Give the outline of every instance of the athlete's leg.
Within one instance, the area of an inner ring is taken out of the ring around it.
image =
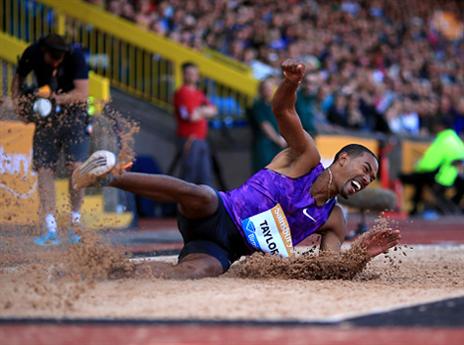
[[[38,178],[38,187],[40,203],[41,214],[45,215],[50,214],[55,215],[56,208],[55,193],[55,180],[54,182],[55,174],[52,168],[40,167],[37,172]]]
[[[117,173],[109,175],[116,165],[116,158],[111,152],[105,151],[96,151],[77,169],[73,173],[72,180],[73,188],[77,189],[81,189],[97,183],[110,177],[109,182],[105,180],[105,185],[111,186],[144,196],[160,202],[174,202],[178,204],[179,210],[182,214],[188,218],[193,219],[203,218],[213,214],[216,210],[218,205],[218,198],[214,190],[208,186],[192,184],[170,176],[164,175],[153,175],[138,173],[123,172],[121,175]]]
[[[151,277],[169,279],[197,279],[209,277],[215,277],[223,273],[224,270],[220,262],[212,256],[200,253],[193,253],[187,255],[176,264],[165,263],[156,261],[157,262],[143,262],[136,265],[135,272],[136,276],[145,277]]]
[[[185,217],[192,219],[197,219],[206,217],[213,214],[216,210],[218,205],[218,199],[216,193],[212,188],[205,185],[198,185],[186,182],[177,178],[164,175],[154,175],[139,173],[126,172],[121,175],[115,176],[109,185],[110,186],[125,190],[161,202],[174,202],[178,204],[179,210]]]
[[[90,137],[87,130],[88,116],[86,110],[81,107],[74,109],[66,108],[65,111],[70,113],[67,118],[69,122],[64,125],[62,138],[64,155],[66,166],[70,175],[69,182],[69,194],[72,214],[71,219],[71,223],[78,223],[80,220],[80,210],[84,197],[84,189],[79,189],[77,190],[72,187],[72,172],[80,166],[89,157],[90,147]]]
[[[109,185],[115,187],[141,195],[162,202],[177,202],[181,213],[187,218],[193,219],[204,218],[213,214],[217,210],[218,204],[218,197],[213,189],[205,185],[197,185],[183,181],[173,177],[162,175],[152,175],[136,173],[125,173],[115,177]],[[149,275],[154,277],[170,279],[196,279],[210,277],[214,277],[224,273],[224,268],[221,262],[214,256],[202,253],[190,253],[181,258],[176,265],[158,262],[144,263],[137,265],[136,272],[140,275]]]
[[[207,186],[189,183],[176,178],[164,175],[153,175],[137,173],[124,172],[120,174],[114,174],[107,185],[134,193],[162,202],[177,202],[180,211],[186,218],[193,219],[205,218],[215,213],[218,207],[219,201],[217,195],[213,189]],[[148,268],[153,276],[174,279],[192,279],[216,276],[224,273],[224,268],[220,260],[211,255],[200,253],[186,253],[175,266],[158,262],[138,265],[136,271],[140,273]],[[73,173],[73,186],[78,189],[86,187],[100,180],[110,173],[115,165],[115,157],[110,152],[102,151],[97,151]]]

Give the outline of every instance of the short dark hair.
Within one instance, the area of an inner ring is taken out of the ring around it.
[[[334,158],[334,162],[336,162],[339,158],[342,153],[346,153],[351,157],[357,157],[363,154],[363,153],[367,153],[371,155],[378,161],[378,159],[376,155],[370,150],[366,147],[362,145],[358,144],[350,144],[345,146],[337,152]]]
[[[52,58],[58,60],[62,58],[66,53],[70,51],[70,47],[62,36],[52,33],[42,38],[42,39],[40,44],[45,51],[50,54]]]
[[[190,62],[186,62],[182,64],[181,69],[182,67],[182,72],[183,72],[187,71],[185,70],[191,67],[198,68],[198,67],[195,63],[188,61]]]

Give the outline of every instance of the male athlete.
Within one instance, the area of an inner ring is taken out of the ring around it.
[[[79,168],[73,172],[73,186],[78,189],[98,183],[126,190],[162,202],[176,202],[178,206],[178,226],[183,237],[184,245],[176,265],[153,263],[150,268],[154,276],[179,279],[187,279],[217,276],[227,271],[231,264],[243,255],[248,255],[255,251],[259,251],[286,256],[292,255],[293,247],[311,234],[316,233],[321,235],[320,250],[338,252],[345,237],[345,221],[340,207],[336,205],[335,196],[340,195],[347,197],[365,188],[377,176],[378,164],[375,155],[366,148],[359,145],[349,145],[339,150],[331,166],[324,170],[320,162],[320,156],[313,140],[303,129],[294,107],[297,89],[304,76],[305,66],[291,58],[282,64],[284,79],[278,88],[272,101],[273,111],[277,119],[281,133],[289,146],[279,153],[265,169],[259,171],[240,187],[228,192],[217,192],[205,185],[197,185],[164,175],[151,175],[127,172],[110,174],[117,169],[115,158],[111,152],[97,151]],[[400,239],[399,231],[383,230],[369,233],[360,242],[367,256],[371,258],[398,244]]]

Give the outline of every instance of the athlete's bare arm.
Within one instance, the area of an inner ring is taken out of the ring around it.
[[[321,235],[320,249],[324,251],[339,252],[342,244],[345,238],[346,232],[346,222],[342,211],[339,205],[335,205],[328,219],[324,225],[316,232]]]
[[[356,249],[360,248],[365,251],[368,257],[372,258],[399,244],[401,237],[399,230],[387,229],[370,231],[361,236],[353,243],[352,247]],[[316,232],[321,235],[321,240],[320,249],[324,251],[339,252],[344,241],[346,230],[346,223],[341,209],[337,204],[331,213],[326,223]]]
[[[278,122],[279,128],[289,147],[278,154],[272,162],[267,167],[271,169],[291,177],[298,177],[305,174],[320,162],[320,155],[312,138],[303,128],[301,122],[295,109],[296,95],[297,88],[304,77],[305,71],[305,65],[294,59],[287,59],[281,66],[283,71],[284,79],[279,86],[274,95],[272,102],[272,108]]]

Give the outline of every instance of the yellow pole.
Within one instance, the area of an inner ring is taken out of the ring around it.
[[[134,65],[136,64],[135,57],[135,49],[134,45],[130,44],[128,48],[129,48],[129,57],[127,61],[129,69],[128,84],[129,88],[136,92],[135,81],[136,66]]]
[[[30,9],[28,12],[28,32],[29,34],[27,38],[25,39],[28,41],[33,41],[35,37],[34,38],[33,31],[34,31],[33,28],[34,24],[33,19],[33,13],[32,15]]]
[[[26,19],[25,4],[23,3],[21,3],[20,11],[20,19],[21,35],[21,39],[23,40],[27,40],[26,33]]]
[[[105,38],[105,42],[106,42],[105,46],[106,50],[106,55],[108,59],[107,65],[105,69],[104,70],[104,74],[107,78],[111,77],[111,69],[113,69],[112,62],[112,53],[111,55],[112,44],[110,35],[107,33],[106,32]]]
[[[18,27],[19,23],[18,16],[18,2],[14,1],[16,2],[13,2],[13,36],[18,37],[19,28]]]
[[[6,69],[4,66],[0,66],[3,68],[0,68],[0,96],[5,96],[2,91],[6,89],[7,94],[8,92],[8,87],[4,88],[3,81],[6,79],[3,74]],[[2,61],[0,58],[0,65],[4,65],[6,63]]]
[[[104,56],[104,52],[103,32],[102,33],[99,29],[97,32],[96,30],[97,38],[97,54],[100,56],[98,57],[102,57]],[[103,61],[99,61],[101,62],[98,64],[97,70],[99,74],[104,74],[102,73],[103,69]]]
[[[35,9],[35,13],[34,20],[35,28],[34,35],[35,33],[34,40],[34,41],[39,37],[41,36],[41,31],[39,30],[41,21],[41,18],[39,8],[37,8]]]
[[[3,31],[4,26],[3,17],[5,16],[1,15],[0,16],[0,27]],[[4,4],[4,0],[0,0],[0,5],[2,9],[5,8],[6,5]]]
[[[149,53],[145,51],[143,51],[144,69],[143,77],[144,89],[144,94],[145,98],[149,98],[151,96],[150,92],[151,92],[151,82],[150,68]]]
[[[9,0],[7,0],[5,6],[5,17],[6,27],[5,32],[11,34],[10,30],[11,12],[11,5]]]
[[[152,94],[152,98],[159,99],[159,94],[158,81],[160,80],[159,73],[159,61],[155,61],[153,58],[153,55],[151,56],[152,60],[152,67],[151,71],[152,71],[151,75],[152,79],[152,90],[153,90]]]
[[[173,61],[174,69],[174,73],[175,89],[179,88],[182,84],[182,63],[179,61],[175,61],[174,63]]]
[[[119,73],[120,65],[119,67],[120,60],[119,62],[120,52],[120,41],[116,39],[113,42],[113,47],[114,47],[112,55],[113,61],[113,63],[111,67],[112,68],[112,72],[113,80],[115,80],[120,83]]]
[[[58,11],[57,12],[56,16],[57,15],[56,19],[55,28],[56,33],[62,36],[64,36],[66,32],[66,18],[64,14]]]

